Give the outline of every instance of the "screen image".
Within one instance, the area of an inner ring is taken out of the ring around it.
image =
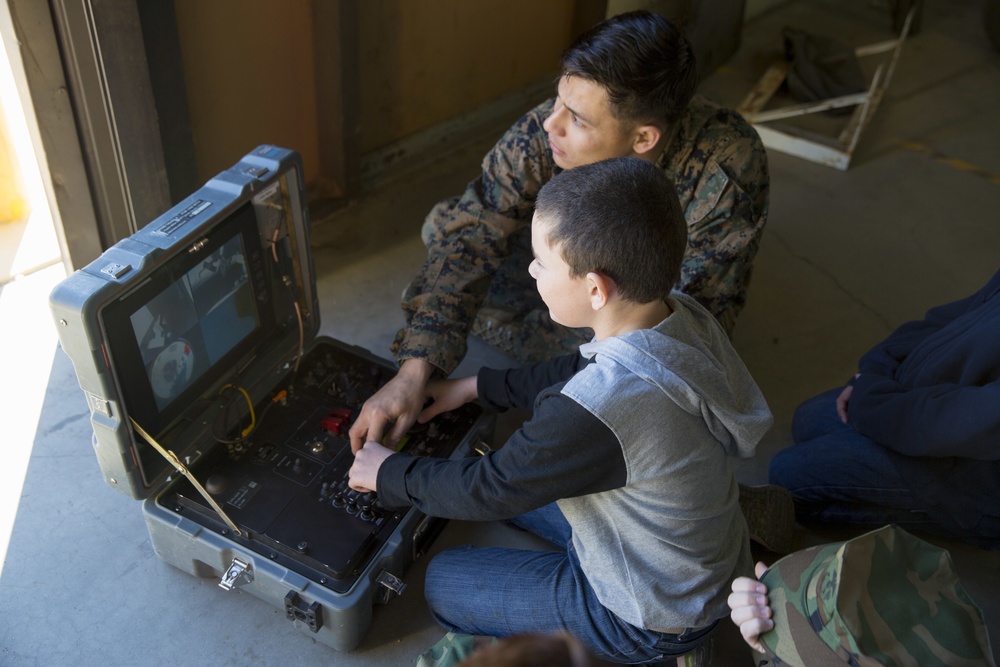
[[[161,411],[166,407],[257,328],[260,322],[255,308],[246,259],[239,236],[231,238],[132,314],[129,319],[157,408]]]
[[[133,289],[108,303],[102,311],[102,330],[106,336],[106,347],[131,417],[153,436],[161,435],[186,414],[215,386],[234,376],[236,364],[252,356],[277,330],[268,269],[265,264],[254,209],[248,203],[204,224],[200,238],[185,241],[147,272]],[[154,458],[153,471],[162,467],[153,449],[142,447],[137,455],[145,471],[149,452]]]

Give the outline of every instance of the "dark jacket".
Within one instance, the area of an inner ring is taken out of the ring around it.
[[[900,463],[900,472],[914,491],[927,499],[934,518],[996,536],[1000,546],[1000,343],[1000,271],[981,290],[967,298],[929,310],[923,320],[906,323],[862,357],[849,404],[849,420],[860,433],[907,457]]]

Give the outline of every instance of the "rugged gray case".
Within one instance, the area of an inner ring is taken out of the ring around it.
[[[422,554],[442,525],[412,509],[405,512],[392,532],[374,552],[348,588],[324,585],[322,578],[309,578],[302,568],[287,567],[288,554],[276,554],[261,543],[236,539],[225,526],[213,527],[161,502],[170,487],[183,481],[171,465],[157,471],[143,471],[137,451],[137,436],[129,421],[131,400],[121,378],[126,371],[109,345],[109,335],[101,316],[109,305],[143,287],[165,263],[185,252],[195,252],[222,219],[248,202],[255,210],[261,253],[276,253],[279,247],[294,279],[294,303],[273,304],[279,333],[269,348],[233,365],[242,376],[256,379],[248,388],[254,402],[263,401],[300,355],[300,330],[309,348],[318,344],[335,345],[375,366],[395,367],[365,352],[324,337],[317,338],[319,315],[300,157],[294,151],[263,144],[132,236],[117,243],[89,265],[67,277],[52,293],[49,301],[62,346],[72,360],[81,389],[87,396],[94,431],[93,444],[106,484],[142,502],[142,508],[154,551],[166,562],[197,577],[216,578],[226,590],[241,589],[283,610],[296,628],[336,650],[349,651],[360,642],[371,624],[373,605],[388,601],[405,587],[400,578],[408,565]],[[190,465],[216,444],[205,416],[169,429],[162,445]],[[452,457],[465,455],[493,429],[490,417],[475,418]],[[208,397],[231,380],[223,374],[203,393]]]

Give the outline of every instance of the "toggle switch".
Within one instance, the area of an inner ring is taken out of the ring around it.
[[[327,417],[320,420],[320,425],[322,428],[335,435],[340,435],[345,422],[340,419],[329,417]]]

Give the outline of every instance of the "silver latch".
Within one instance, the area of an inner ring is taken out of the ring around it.
[[[407,585],[399,578],[385,570],[382,570],[376,578],[376,582],[397,595],[402,595]]]
[[[219,583],[219,587],[229,591],[236,587],[244,585],[253,582],[254,578],[250,563],[243,561],[235,557]]]
[[[114,263],[110,263],[102,268],[101,272],[110,276],[116,279],[120,278],[132,269],[131,265],[127,264]]]

